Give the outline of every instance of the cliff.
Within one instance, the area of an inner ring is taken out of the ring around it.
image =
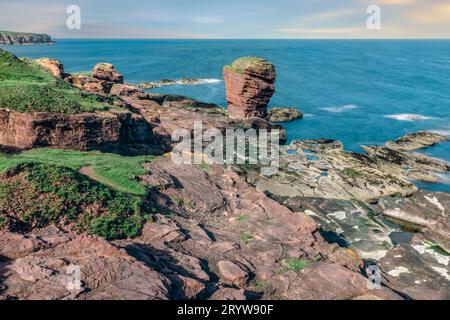
[[[39,44],[50,44],[54,43],[50,36],[46,34],[26,33],[20,32],[0,31],[0,44],[13,45]]]

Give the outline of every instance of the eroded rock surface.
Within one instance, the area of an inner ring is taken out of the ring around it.
[[[301,112],[294,108],[283,108],[279,107],[277,108],[273,108],[269,110],[268,116],[268,120],[271,122],[289,122],[298,119],[303,118],[303,114]]]
[[[48,71],[54,76],[61,79],[66,77],[67,75],[64,71],[64,65],[59,61],[54,59],[44,58],[40,58],[42,59],[37,59],[36,62],[43,68]]]
[[[223,73],[226,87],[226,94],[228,106],[228,113],[231,118],[238,119],[246,119],[254,117],[266,118],[267,112],[267,106],[275,91],[274,85],[276,76],[275,67],[268,61],[260,58],[246,57],[237,60],[228,66],[224,67]]]
[[[0,145],[16,149],[29,149],[37,147],[49,147],[68,148],[82,151],[95,149],[106,150],[118,147],[122,144],[154,144],[154,138],[151,128],[141,116],[125,110],[118,110],[105,112],[85,113],[72,115],[51,113],[22,113],[0,108]]]

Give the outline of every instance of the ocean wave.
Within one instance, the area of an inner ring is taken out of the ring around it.
[[[431,132],[441,135],[450,137],[450,130],[428,130]]]
[[[350,105],[346,105],[339,107],[333,107],[321,108],[321,110],[324,110],[333,113],[339,113],[355,109],[359,108],[359,106],[352,104],[348,104]]]
[[[400,121],[419,121],[435,119],[433,117],[417,114],[393,114],[391,115],[385,115],[384,118],[392,119]]]
[[[207,78],[205,79],[199,79],[199,81],[205,84],[212,84],[219,83],[223,82],[223,80],[211,78]]]

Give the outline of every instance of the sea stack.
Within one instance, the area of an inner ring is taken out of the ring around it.
[[[234,119],[265,118],[267,115],[267,107],[269,102],[275,91],[275,85],[276,73],[274,65],[263,58],[253,57],[244,57],[238,59],[230,65],[224,67],[223,73],[226,86],[226,96],[227,100],[229,117]]]

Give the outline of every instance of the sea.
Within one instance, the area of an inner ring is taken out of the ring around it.
[[[432,130],[450,136],[450,40],[140,40],[56,39],[55,45],[15,46],[2,47],[21,57],[39,58],[48,57],[60,60],[65,66],[66,72],[89,71],[97,62],[111,62],[124,76],[126,82],[135,83],[157,81],[164,79],[194,78],[203,80],[203,84],[194,86],[171,86],[151,90],[152,92],[178,94],[226,107],[225,86],[222,77],[222,67],[243,56],[259,56],[270,60],[277,68],[276,92],[269,106],[295,107],[304,113],[304,119],[285,124],[289,140],[327,138],[341,140],[347,150],[362,152],[360,145],[382,145],[387,141],[418,130]],[[450,143],[445,143],[419,152],[450,162]],[[450,192],[450,175],[442,175],[442,184],[418,184],[426,190]]]

